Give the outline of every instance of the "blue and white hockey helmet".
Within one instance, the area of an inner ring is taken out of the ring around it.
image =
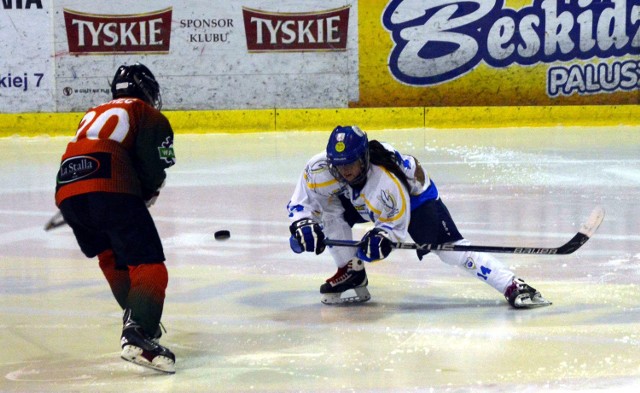
[[[361,182],[366,175],[369,165],[369,145],[366,133],[356,126],[337,126],[330,135],[326,150],[327,160],[330,169],[332,173],[337,179],[342,180],[337,170],[338,166],[348,165],[360,160],[362,167],[361,177],[354,182]]]

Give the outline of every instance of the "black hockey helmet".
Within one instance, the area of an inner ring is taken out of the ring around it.
[[[151,71],[144,65],[140,63],[136,63],[132,65],[121,65],[117,70],[111,84],[111,91],[114,99],[124,97],[135,97],[143,100],[157,109],[160,110],[162,106],[162,100],[160,92],[160,87]]]

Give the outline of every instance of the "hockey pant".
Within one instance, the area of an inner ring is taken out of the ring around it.
[[[466,245],[471,244],[459,232],[447,208],[441,200],[437,199],[425,202],[411,212],[412,216],[409,228],[409,234],[416,243],[442,244],[447,243]],[[512,281],[514,274],[492,255],[485,253],[469,252],[433,251],[442,261],[450,265],[461,267],[473,276],[485,282],[503,294],[507,287]],[[418,250],[417,254],[420,259],[429,252]]]

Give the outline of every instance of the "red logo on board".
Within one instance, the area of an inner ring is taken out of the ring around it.
[[[243,16],[248,50],[252,52],[271,51],[341,51],[346,50],[348,31],[348,26],[350,6],[319,12],[299,13],[274,13],[243,7]]]
[[[126,15],[104,15],[90,14],[64,9],[64,17],[70,54],[106,54],[129,53],[168,53],[170,45],[172,7],[162,10],[144,14]]]

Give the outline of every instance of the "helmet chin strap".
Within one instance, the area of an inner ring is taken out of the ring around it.
[[[159,111],[161,110],[162,106],[162,99],[160,91],[158,91],[157,97],[153,105]]]
[[[369,167],[361,161],[361,172],[351,181],[347,181],[340,173],[337,169],[330,168],[331,173],[336,177],[336,179],[342,182],[346,183],[353,188],[358,189],[362,189],[366,183],[367,179],[367,175]]]
[[[359,175],[351,181],[347,183],[352,187],[356,189],[362,189],[366,183],[367,179],[367,176],[368,168],[363,165],[362,169]]]
[[[342,183],[345,183],[352,187],[357,188],[362,188],[366,182],[366,176],[363,176],[363,174],[358,175],[354,180],[350,181],[349,181],[342,176],[338,170],[334,167],[330,167],[330,172],[336,180],[337,180]]]
[[[133,78],[137,86],[138,90],[142,92],[146,98],[145,101],[151,105],[158,110],[160,110],[162,106],[162,101],[160,91],[157,92],[157,97],[155,98],[150,94],[145,86],[145,82],[135,75]]]
[[[365,186],[367,178],[365,177],[367,176],[359,176],[351,182],[348,182],[349,186],[350,186],[355,189],[360,190]]]

